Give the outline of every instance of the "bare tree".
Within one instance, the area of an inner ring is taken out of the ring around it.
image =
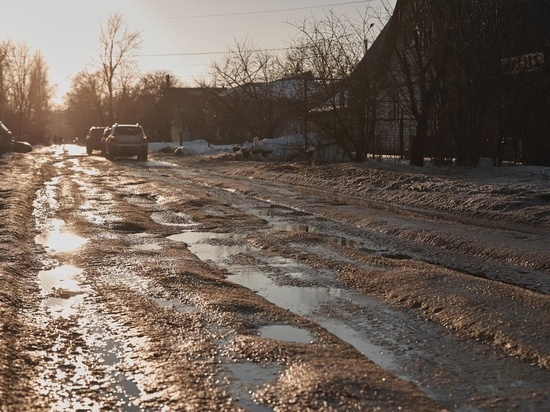
[[[32,58],[30,53],[30,49],[26,43],[18,43],[9,48],[9,52],[8,57],[9,61],[8,82],[9,86],[8,93],[8,98],[10,102],[10,107],[15,116],[15,126],[13,131],[17,135],[23,134],[26,121],[30,108],[29,90],[30,88],[30,74]]]
[[[312,123],[321,137],[337,144],[355,161],[363,161],[367,156],[369,148],[373,144],[377,115],[377,107],[379,100],[378,86],[380,79],[380,72],[373,70],[374,64],[364,59],[366,46],[372,39],[378,22],[372,9],[366,8],[357,20],[327,12],[323,18],[319,19],[311,17],[293,26],[299,31],[292,49],[287,57],[300,71],[311,72],[315,81],[321,85],[322,92],[316,96],[308,96],[311,101],[307,102],[305,114],[308,122]],[[310,113],[311,107],[316,109]]]
[[[37,51],[33,56],[30,72],[29,99],[30,114],[29,121],[29,126],[34,133],[42,136],[46,134],[45,128],[48,118],[50,110],[50,103],[54,90],[49,83],[48,76],[48,67],[41,53]]]
[[[430,125],[439,96],[443,79],[445,75],[450,54],[450,49],[447,42],[445,12],[444,0],[412,0],[408,1],[398,0],[390,24],[394,25],[393,30],[399,35],[395,42],[395,52],[397,67],[392,69],[395,83],[403,93],[406,104],[406,109],[415,120],[416,124],[416,133],[411,137],[410,152],[410,164],[423,167],[427,141]]]
[[[9,68],[9,52],[12,45],[11,40],[5,40],[0,43],[0,119],[4,119],[6,114],[7,96],[8,85],[7,82],[7,76]]]
[[[246,39],[241,42],[235,41],[234,48],[229,48],[228,53],[222,61],[212,62],[212,70],[213,84],[218,87],[227,88],[226,92],[220,95],[219,103],[223,107],[221,123],[224,128],[235,133],[242,125],[244,130],[240,137],[251,137],[258,136],[262,138],[274,137],[284,118],[285,108],[280,102],[290,97],[285,93],[289,90],[282,86],[283,66],[278,56],[272,52],[260,49],[250,41]]]
[[[125,80],[136,64],[134,58],[136,53],[141,46],[141,32],[130,32],[120,13],[115,13],[109,17],[106,26],[102,26],[100,32],[100,42],[101,50],[99,58],[100,60],[100,72],[107,90],[107,115],[109,123],[114,121],[114,102],[115,88],[119,79],[121,85],[127,84]]]
[[[164,70],[159,70],[143,74],[132,88],[133,104],[127,104],[133,111],[133,118],[138,120],[146,129],[149,139],[160,139],[170,135],[170,126],[173,113],[170,106],[167,107],[164,99],[168,88],[177,88],[183,86],[181,80],[171,73]]]
[[[26,43],[22,42],[17,44],[12,44],[8,47],[6,72],[7,95],[9,108],[15,120],[14,134],[19,135],[31,133],[42,135],[44,131],[49,104],[53,91],[48,81],[48,68],[42,56],[39,52],[32,53]]]
[[[101,126],[107,124],[107,112],[105,102],[107,101],[106,94],[103,85],[102,77],[100,72],[91,73],[86,70],[82,70],[73,77],[70,89],[65,98],[65,103],[69,122],[77,134],[82,133],[92,125]]]

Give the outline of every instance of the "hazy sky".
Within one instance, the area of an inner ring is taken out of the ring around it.
[[[41,51],[49,67],[49,79],[57,90],[57,103],[69,89],[71,77],[98,59],[100,28],[114,12],[120,12],[130,31],[141,31],[142,45],[138,62],[141,71],[168,70],[188,84],[193,85],[195,79],[207,74],[211,61],[222,56],[214,53],[226,52],[231,45],[246,38],[261,48],[285,48],[296,31],[291,23],[298,23],[311,16],[321,16],[328,11],[357,19],[367,6],[379,8],[383,1],[393,6],[396,0],[374,0],[357,1],[335,0],[284,0],[270,1],[248,0],[34,0],[0,0],[1,21],[0,28],[0,40],[10,39],[15,42],[25,41],[32,52],[37,50]]]

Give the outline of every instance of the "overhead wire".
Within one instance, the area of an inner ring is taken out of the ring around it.
[[[201,18],[220,17],[244,15],[259,14],[280,12],[304,10],[318,8],[364,3],[372,1],[373,0],[361,0],[357,1],[354,1],[338,3],[334,3],[314,6],[267,10],[259,11],[240,12],[215,14],[182,16],[160,17],[152,17],[146,19],[184,19]],[[137,57],[159,57],[182,56],[189,56],[212,55],[227,54],[227,50],[225,51],[201,52],[171,53],[159,54],[141,54],[135,56]],[[270,49],[250,50],[254,52],[269,51],[281,51],[288,50],[288,48],[274,48]]]
[[[153,17],[143,18],[149,20],[163,20],[186,19],[202,18],[223,17],[246,15],[260,14],[273,13],[304,10],[317,8],[332,7],[336,6],[345,5],[364,3],[372,1],[373,0],[361,0],[355,1],[327,4],[314,6],[279,9],[264,10],[252,11],[236,12],[230,13],[208,14],[200,15],[178,16]]]
[[[228,50],[224,51],[202,52],[173,53],[157,54],[139,54],[134,57],[158,57],[181,56],[188,56],[207,55],[224,54],[228,54]],[[255,52],[276,51],[281,51],[288,50],[288,48],[270,48],[268,49],[262,49],[246,50],[249,52]]]

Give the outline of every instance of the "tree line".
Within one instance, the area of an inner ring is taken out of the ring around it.
[[[342,16],[329,11],[319,18],[310,17],[290,25],[296,34],[284,51],[262,49],[249,39],[237,40],[222,58],[211,63],[209,80],[196,84],[205,93],[195,93],[194,117],[200,108],[201,122],[211,122],[218,142],[231,143],[231,139],[269,138],[292,133],[302,135],[304,152],[336,145],[349,160],[361,162],[371,155],[393,154],[407,157],[413,165],[423,165],[427,157],[435,162],[475,166],[481,157],[489,157],[496,166],[506,160],[543,165],[550,165],[550,104],[548,60],[550,39],[546,22],[550,16],[548,2],[536,0],[479,1],[475,0],[396,0],[395,9],[366,7],[355,16]],[[139,121],[153,138],[167,138],[174,115],[163,99],[167,88],[176,88],[183,84],[167,71],[140,74],[134,58],[141,46],[140,32],[129,30],[120,14],[113,14],[101,29],[99,40],[101,48],[95,64],[75,75],[65,101],[66,118],[74,130],[85,131],[92,125]],[[0,115],[12,118],[22,129],[34,127],[38,130],[47,110],[52,91],[47,82],[47,67],[38,52],[31,56],[26,46],[3,42],[0,56]]]
[[[427,158],[438,164],[451,163],[476,167],[481,158],[489,158],[495,166],[507,161],[550,166],[550,71],[548,61],[550,53],[550,3],[537,0],[480,1],[476,0],[398,0],[388,21],[379,11],[367,7],[363,14],[354,19],[328,12],[321,18],[309,18],[293,26],[297,33],[284,55],[262,50],[249,41],[237,43],[223,60],[213,65],[211,74],[216,85],[239,91],[224,97],[227,112],[259,137],[272,137],[293,119],[296,131],[303,134],[305,151],[311,145],[337,145],[350,160],[362,162],[370,155],[397,154],[410,159],[410,164],[422,166]],[[292,99],[274,85],[282,80],[293,87]],[[394,138],[393,147],[387,142]]]
[[[54,91],[48,80],[48,67],[45,60],[39,51],[33,53],[25,42],[16,43],[10,40],[3,40],[0,44],[0,120],[9,125],[12,132],[15,136],[23,137],[27,135],[40,136],[45,134],[44,130],[50,110],[50,102]]]

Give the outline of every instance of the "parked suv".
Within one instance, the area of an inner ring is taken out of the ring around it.
[[[90,128],[86,136],[85,142],[87,154],[92,156],[93,150],[101,150],[101,140],[105,127],[99,127],[95,126]]]
[[[109,135],[104,140],[105,157],[110,160],[113,160],[117,157],[126,157],[137,156],[137,160],[147,160],[148,154],[148,141],[142,127],[138,124],[120,124],[116,123],[112,127]]]

